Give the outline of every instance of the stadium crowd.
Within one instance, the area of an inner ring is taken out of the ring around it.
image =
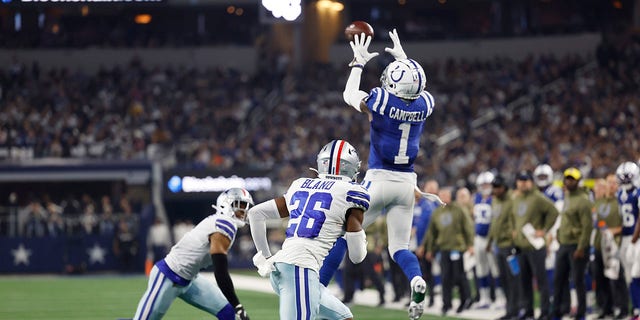
[[[27,158],[53,157],[111,159],[161,159],[185,167],[209,167],[223,169],[241,166],[272,169],[282,178],[307,166],[319,145],[328,138],[348,137],[361,151],[368,149],[366,123],[351,121],[356,114],[341,101],[341,87],[348,68],[319,65],[302,74],[290,72],[249,75],[228,69],[198,70],[181,67],[146,67],[141,60],[134,60],[127,66],[103,68],[96,74],[64,69],[42,70],[38,65],[17,60],[0,72],[4,108],[0,116],[0,157]],[[636,159],[638,135],[633,115],[637,112],[640,46],[634,42],[615,55],[599,55],[600,65],[588,64],[591,59],[578,56],[555,57],[551,55],[527,57],[521,61],[498,57],[486,61],[450,60],[424,63],[428,78],[428,87],[435,97],[438,106],[430,118],[416,170],[421,179],[434,178],[441,182],[473,180],[475,172],[494,169],[507,174],[545,162],[556,168],[579,166],[587,176],[600,177],[613,170],[621,159]],[[381,60],[363,75],[364,88],[376,82],[385,61]],[[526,98],[529,103],[512,106],[511,101]],[[490,116],[490,121],[479,124],[474,120]],[[449,134],[455,134],[451,140],[444,141]]]

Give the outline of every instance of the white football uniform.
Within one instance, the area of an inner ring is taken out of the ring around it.
[[[204,219],[193,229],[187,233],[177,244],[173,246],[169,254],[152,268],[147,289],[139,303],[134,319],[138,320],[145,319],[160,319],[166,312],[175,298],[179,297],[186,302],[222,319],[226,317],[218,313],[229,303],[219,287],[202,277],[198,276],[199,271],[211,265],[210,245],[209,236],[214,233],[220,233],[228,238],[233,245],[237,229],[231,218],[223,215],[215,214]]]
[[[366,211],[369,206],[369,193],[361,185],[344,181],[315,178],[301,178],[294,181],[284,196],[290,214],[290,218],[286,232],[286,237],[281,250],[274,255],[272,262],[281,262],[311,269],[317,273],[325,257],[337,239],[345,234],[346,212],[352,208],[358,208]]]
[[[196,276],[200,270],[209,267],[212,263],[210,253],[210,249],[209,236],[213,233],[217,232],[222,234],[228,238],[231,242],[230,246],[233,245],[237,229],[236,225],[230,217],[217,214],[211,215],[204,219],[193,229],[186,234],[178,243],[174,245],[169,253],[165,258],[167,265],[176,273],[182,277],[189,280]]]
[[[361,185],[346,181],[316,178],[301,178],[294,181],[284,196],[290,214],[290,218],[286,232],[286,238],[281,249],[269,260],[275,263],[276,270],[271,273],[271,279],[274,289],[280,296],[280,319],[315,319],[319,313],[322,288],[318,276],[320,266],[337,239],[345,234],[346,215],[347,211],[352,208],[367,210],[369,206],[369,194]]]

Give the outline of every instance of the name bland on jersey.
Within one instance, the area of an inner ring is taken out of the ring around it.
[[[329,190],[335,183],[335,181],[319,181],[312,179],[307,179],[302,183],[301,188],[311,189],[318,190],[316,189]],[[317,181],[314,183],[312,182]]]
[[[390,118],[395,120],[413,122],[422,122],[426,120],[427,116],[425,111],[407,111],[400,109],[396,107],[391,107],[389,114]]]

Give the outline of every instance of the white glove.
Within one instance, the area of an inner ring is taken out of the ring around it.
[[[351,67],[357,66],[362,68],[368,61],[380,54],[376,52],[368,52],[368,48],[371,41],[371,36],[366,36],[363,32],[362,34],[354,36],[354,40],[349,42],[354,54],[354,58],[349,64],[350,68]]]
[[[415,191],[419,193],[421,196],[422,197],[428,200],[436,203],[440,206],[446,206],[446,203],[442,201],[438,195],[429,193],[422,192],[417,186],[414,186]]]
[[[267,277],[269,276],[271,272],[275,270],[275,268],[272,262],[271,262],[262,255],[262,251],[258,251],[256,255],[255,254],[252,260],[253,260],[254,266],[258,267],[258,272],[261,277]]]
[[[393,31],[389,31],[389,35],[393,42],[394,47],[390,48],[386,47],[385,51],[389,53],[397,60],[406,59],[407,57],[400,43],[400,41],[396,30],[394,27]]]

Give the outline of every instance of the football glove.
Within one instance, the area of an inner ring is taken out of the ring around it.
[[[236,320],[250,320],[250,319],[246,311],[242,305],[243,304],[238,304],[235,308]]]
[[[275,270],[273,263],[268,260],[262,255],[262,251],[259,251],[254,255],[253,260],[254,266],[258,267],[258,272],[261,277],[267,277],[269,276],[271,272]]]
[[[393,48],[385,47],[385,51],[389,53],[397,60],[405,59],[408,57],[407,56],[403,49],[398,36],[396,29],[394,27],[393,31],[389,31],[389,35],[393,43]]]
[[[351,67],[358,67],[362,68],[368,61],[380,54],[376,52],[368,52],[368,48],[371,42],[371,37],[362,33],[359,35],[354,35],[354,40],[350,41],[350,45],[353,51],[354,55],[353,59],[349,65]]]

